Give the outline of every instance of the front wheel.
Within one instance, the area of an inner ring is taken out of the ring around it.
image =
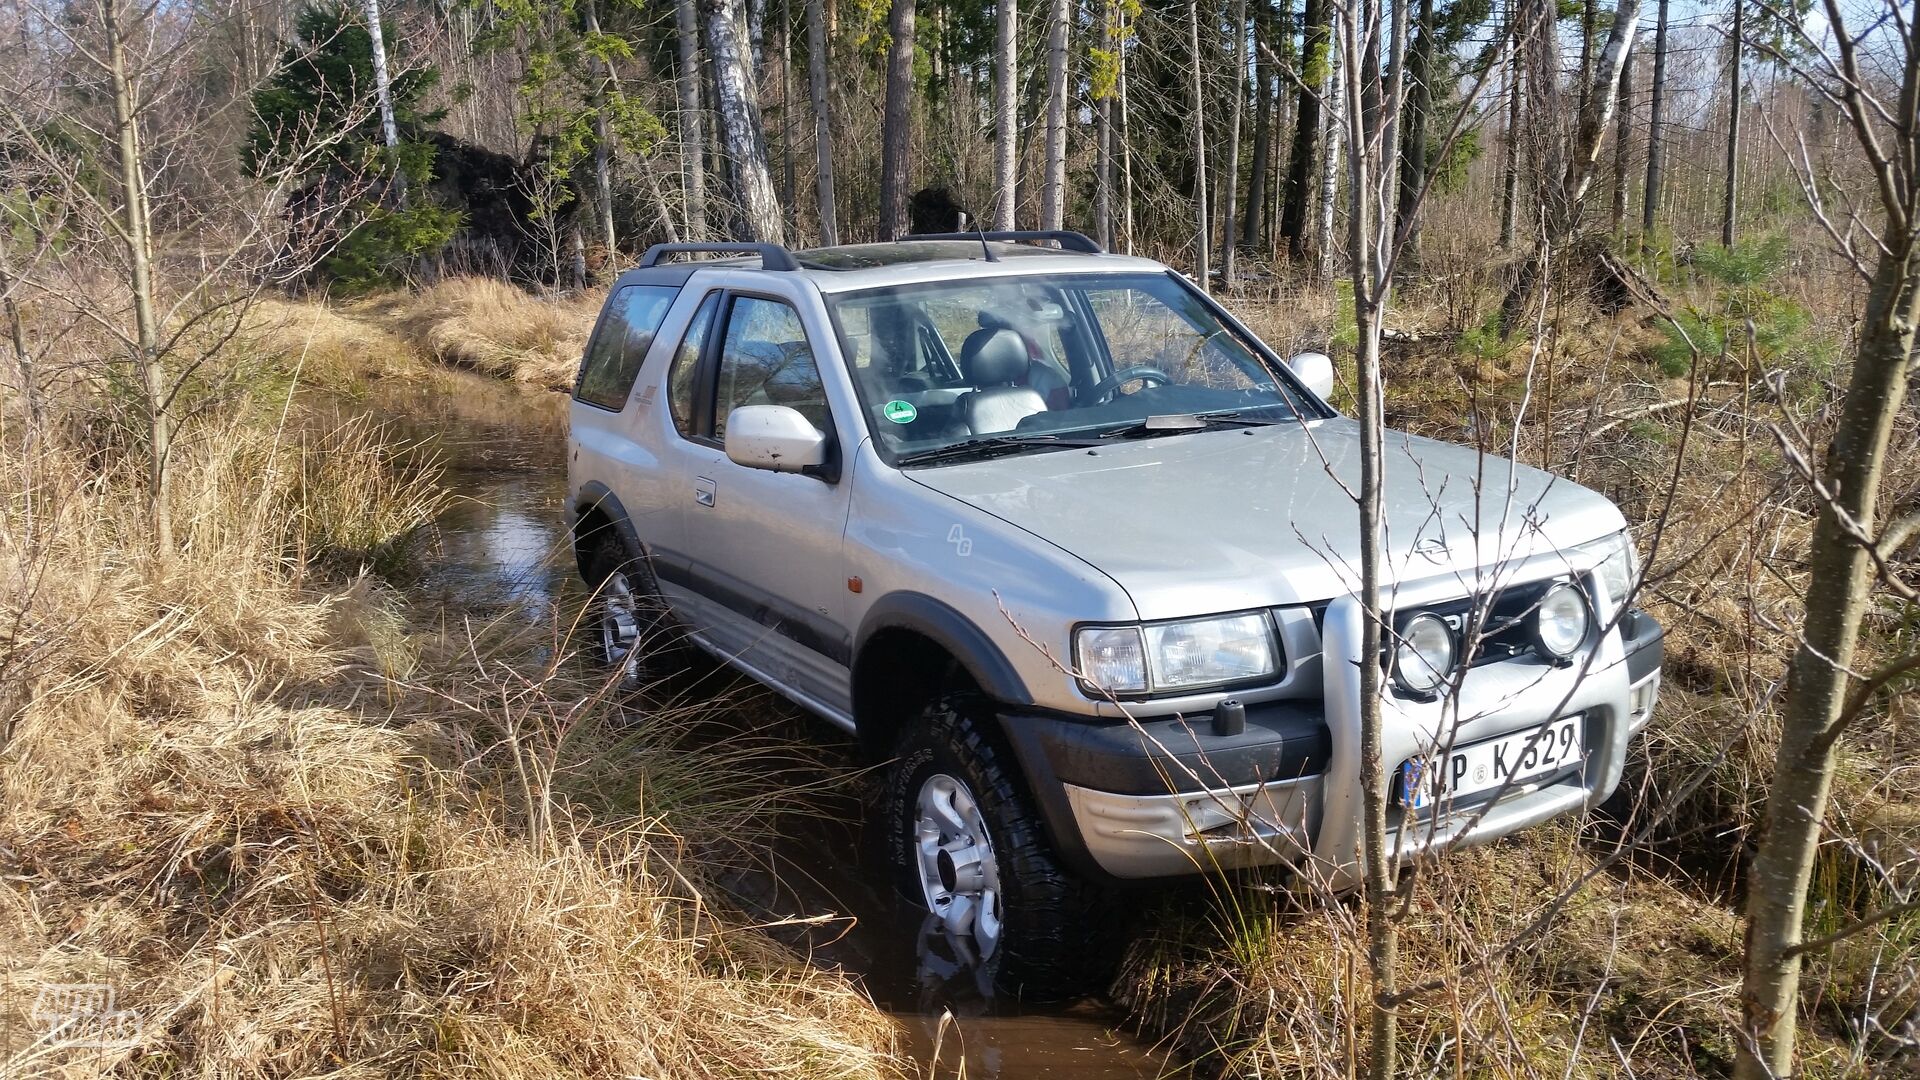
[[[936,699],[906,728],[889,780],[884,822],[891,859],[902,891],[929,910],[953,941],[979,963],[994,965],[999,986],[1030,998],[1053,998],[1086,992],[1106,970],[1100,959],[1111,951],[1089,947],[1090,940],[1106,936],[1114,920],[1087,884],[1062,866],[1050,844],[1013,763],[991,732],[992,717],[976,696],[956,694]]]

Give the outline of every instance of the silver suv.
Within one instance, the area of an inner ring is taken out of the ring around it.
[[[1275,863],[1330,891],[1357,881],[1363,777],[1358,730],[1362,608],[1356,600],[1358,429],[1327,404],[1334,371],[1323,354],[1281,358],[1184,277],[1153,261],[1107,254],[1076,233],[987,233],[790,252],[770,245],[659,245],[613,287],[584,359],[571,411],[568,516],[607,659],[634,680],[683,638],[851,733],[891,770],[881,823],[902,888],[979,958],[997,958],[1003,982],[1043,991],[1072,983],[1110,951],[1087,946],[1113,909],[1116,883]],[[1630,604],[1637,566],[1621,514],[1606,498],[1555,476],[1466,448],[1395,434],[1387,443],[1388,626],[1385,767],[1363,780],[1387,788],[1398,851],[1489,840],[1608,797],[1659,691],[1661,629]],[[699,251],[734,257],[676,263],[665,256]]]

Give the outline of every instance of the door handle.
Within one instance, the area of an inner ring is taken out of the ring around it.
[[[712,479],[704,477],[696,477],[694,483],[694,499],[698,505],[711,508],[716,504],[716,485]]]

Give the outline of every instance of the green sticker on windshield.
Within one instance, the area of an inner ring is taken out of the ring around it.
[[[917,416],[917,408],[911,403],[904,400],[895,399],[887,402],[883,407],[883,414],[886,419],[896,424],[907,424],[913,422]]]

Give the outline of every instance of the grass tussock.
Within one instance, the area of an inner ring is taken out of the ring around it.
[[[0,463],[0,851],[10,888],[0,891],[0,1072],[9,1077],[123,1075],[878,1076],[888,1069],[891,1026],[846,982],[820,973],[708,903],[692,847],[704,830],[738,832],[767,808],[735,763],[666,752],[680,717],[664,712],[640,737],[614,727],[600,687],[539,652],[523,617],[445,631],[414,625],[400,596],[370,577],[331,586],[307,560],[334,551],[358,556],[414,535],[442,499],[430,469],[399,469],[379,427],[346,427],[316,441],[238,423],[196,431],[174,463],[182,552],[156,555],[134,478],[47,440]],[[111,987],[114,1013],[61,1014],[63,986]],[[622,812],[593,812],[618,791]]]
[[[506,282],[488,278],[460,277],[444,281],[418,293],[372,301],[371,306],[390,315],[399,329],[434,358],[492,376],[547,389],[571,389],[589,335],[604,296],[599,290],[559,299],[539,299]]]
[[[1603,1078],[1623,1075],[1623,1059],[1640,1077],[1687,1077],[1723,1071],[1730,1059],[1726,1022],[1737,987],[1738,924],[1734,914],[1645,873],[1602,874],[1571,898],[1561,899],[1566,885],[1593,869],[1593,859],[1573,829],[1555,826],[1525,840],[1459,853],[1423,883],[1402,923],[1401,985],[1442,984],[1401,1009],[1402,1061],[1419,1075],[1494,1077],[1557,1076]],[[1135,1011],[1167,1030],[1206,1075],[1344,1077],[1364,1046],[1369,992],[1362,925],[1353,905],[1297,910],[1287,897],[1257,892],[1222,894],[1212,924],[1184,939],[1157,935],[1137,944],[1124,977]],[[1550,928],[1516,949],[1501,948],[1545,916]]]

